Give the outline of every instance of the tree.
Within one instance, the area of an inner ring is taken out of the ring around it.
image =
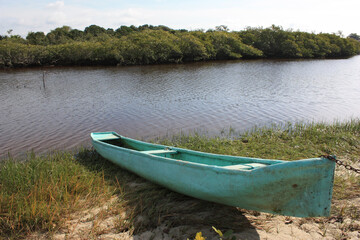
[[[180,41],[175,35],[163,30],[146,30],[134,33],[124,37],[120,38],[121,42],[121,50],[124,54],[124,64],[148,64],[161,63],[180,62],[182,58],[182,53],[178,44],[175,44]]]
[[[343,31],[339,30],[338,30],[336,34],[338,36],[342,38],[344,37]]]
[[[84,32],[86,33],[84,34],[90,35],[96,37],[101,35],[105,33],[106,33],[106,29],[96,25],[90,25],[90,26],[85,28]]]
[[[115,34],[115,33],[114,29],[110,28],[108,28],[107,30],[106,28],[106,33],[110,36],[114,36]]]
[[[79,41],[83,41],[84,39],[85,34],[84,32],[77,29],[72,29],[69,33],[69,35],[72,40]]]
[[[47,39],[50,44],[62,44],[67,42],[71,39],[70,36],[71,27],[67,26],[64,26],[60,28],[56,28],[56,29],[49,32],[46,36]]]
[[[172,31],[172,29],[166,26],[162,25],[159,25],[153,29],[159,30],[168,31]]]
[[[125,36],[135,31],[134,30],[134,29],[127,26],[123,26],[125,25],[122,26],[115,30],[115,35],[118,37]]]
[[[243,43],[238,35],[234,33],[230,33],[223,31],[217,31],[208,33],[215,51],[215,59],[239,59],[243,57],[251,58],[258,57],[262,55],[261,51]]]
[[[46,45],[47,41],[46,42],[46,37],[44,33],[45,32],[29,32],[26,38],[26,39],[30,44],[37,45]]]
[[[215,29],[217,31],[222,31],[229,32],[229,28],[228,27],[224,25],[219,25],[221,26],[216,26]]]
[[[300,48],[299,47],[295,41],[288,39],[282,43],[281,52],[282,57],[289,57],[293,58],[300,57],[302,56],[300,52],[301,52]]]
[[[196,61],[205,60],[209,58],[210,56],[205,46],[201,41],[200,39],[189,33],[183,33],[178,35],[180,40],[179,43],[180,49],[183,55],[183,61]]]
[[[355,33],[351,33],[348,37],[348,38],[352,38],[358,41],[360,41],[360,36],[359,35]]]
[[[149,26],[148,24],[144,24],[144,25],[138,27],[139,32],[140,31],[143,31],[148,29],[152,29],[155,28],[151,25]]]

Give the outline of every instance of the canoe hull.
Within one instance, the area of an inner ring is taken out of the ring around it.
[[[329,216],[330,210],[335,163],[323,158],[318,158],[293,161],[284,161],[274,160],[277,164],[253,170],[230,170],[220,166],[214,166],[173,159],[166,157],[147,154],[105,143],[96,139],[96,135],[92,135],[94,148],[100,155],[118,165],[142,177],[172,190],[186,195],[205,200],[246,209],[291,216],[304,217]],[[228,156],[203,153],[172,147],[173,150],[192,156],[204,155],[214,158],[237,158]],[[167,147],[139,141],[131,140],[143,144],[150,149]],[[269,160],[253,159],[259,161],[269,162]]]

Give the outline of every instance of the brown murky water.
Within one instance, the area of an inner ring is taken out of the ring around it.
[[[189,64],[122,67],[96,67],[5,70],[0,72],[0,157],[4,157],[8,152],[18,155],[30,150],[42,152],[54,149],[66,149],[90,143],[89,134],[95,131],[116,131],[123,135],[140,139],[147,139],[176,133],[196,130],[216,134],[231,127],[240,131],[267,124],[303,121],[326,121],[343,120],[360,117],[360,55],[349,59],[331,60],[278,61],[270,60],[210,62]],[[44,89],[43,84],[43,71],[46,71]]]

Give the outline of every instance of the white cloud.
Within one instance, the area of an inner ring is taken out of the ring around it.
[[[50,3],[46,5],[47,8],[52,9],[56,9],[58,10],[63,8],[65,4],[64,1],[55,1],[57,2]]]
[[[243,1],[224,1],[224,4],[212,5],[203,5],[199,8],[184,7],[177,8],[170,5],[171,1],[155,0],[164,2],[161,8],[155,8],[151,6],[139,8],[124,6],[121,1],[112,8],[105,8],[87,7],[86,1],[74,1],[79,5],[62,1],[55,1],[48,3],[44,3],[42,7],[34,7],[26,4],[13,6],[2,4],[0,11],[0,34],[5,34],[7,30],[14,29],[14,34],[20,34],[24,36],[30,31],[41,31],[48,32],[53,29],[65,25],[82,30],[89,25],[94,24],[107,28],[117,28],[122,25],[133,25],[137,26],[142,24],[165,25],[174,28],[199,29],[199,28],[208,29],[220,25],[226,25],[232,30],[241,30],[248,26],[255,27],[261,26],[267,27],[273,24],[282,26],[286,29],[291,28],[296,30],[322,32],[336,32],[341,29],[347,35],[352,32],[360,33],[357,16],[357,12],[360,7],[360,0],[349,0],[337,1],[333,0],[323,1],[304,0],[300,1],[277,0],[271,1],[255,0],[246,5]]]

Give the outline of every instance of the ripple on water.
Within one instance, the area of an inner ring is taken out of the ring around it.
[[[360,62],[360,56],[345,60],[267,61],[232,61],[169,65],[101,68],[96,67],[70,68],[52,68],[46,70],[46,89],[42,85],[42,69],[24,69],[0,72],[0,157],[4,157],[10,150],[14,155],[33,149],[38,153],[52,149],[62,149],[90,143],[89,132],[100,131],[116,131],[126,136],[145,139],[177,133],[198,130],[215,134],[230,127],[240,130],[245,130],[255,126],[286,122],[322,120],[329,121],[360,117],[360,73],[358,69]]]

